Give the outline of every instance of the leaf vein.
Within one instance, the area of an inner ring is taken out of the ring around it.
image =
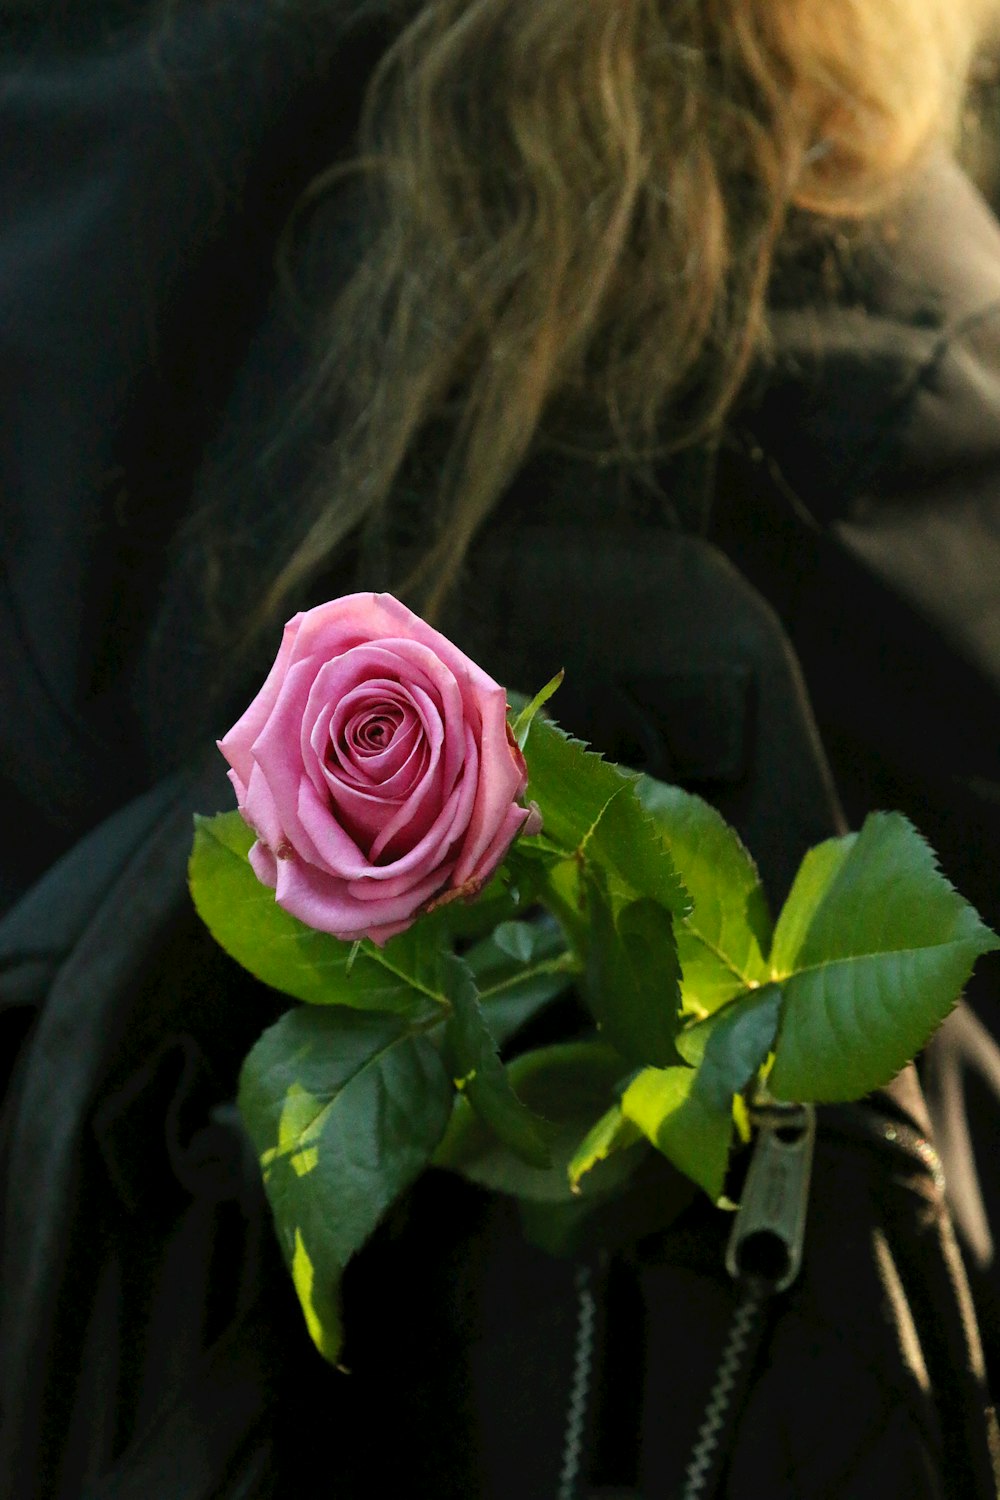
[[[944,942],[897,948],[876,950],[860,954],[836,956],[786,972],[772,974],[772,981],[779,984],[805,974],[820,973],[833,967],[869,963],[873,960],[901,957],[914,958],[921,954],[939,954],[949,949],[958,949],[976,946],[975,939],[971,937],[949,939]]]
[[[286,1148],[274,1148],[270,1161],[282,1160],[295,1154],[311,1143],[317,1134],[321,1133],[329,1116],[341,1100],[349,1085],[353,1083],[401,1042],[407,1039],[407,1034],[394,1037],[391,1041],[367,1058],[358,1067],[327,1100]]]
[[[752,989],[757,987],[758,982],[740,969],[730,957],[726,954],[686,917],[683,921],[684,926],[708,951],[712,953],[729,972],[743,983],[747,989]]]

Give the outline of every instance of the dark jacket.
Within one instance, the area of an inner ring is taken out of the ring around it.
[[[240,1057],[282,1004],[236,971],[197,926],[183,886],[191,812],[229,804],[211,741],[255,684],[249,666],[222,693],[182,537],[184,518],[209,502],[242,543],[247,575],[267,569],[267,517],[304,481],[315,436],[285,422],[306,354],[275,282],[281,226],[316,171],[349,150],[360,90],[386,37],[382,28],[236,1],[146,14],[70,10],[57,24],[9,23],[0,89],[0,291],[3,395],[0,722],[5,840],[0,852],[0,1053],[11,1072],[0,1125],[3,1173],[0,1494],[29,1497],[224,1497],[398,1490],[428,1496],[564,1495],[567,1412],[579,1363],[580,1269],[524,1244],[510,1206],[431,1172],[347,1275],[347,1375],[327,1369],[309,1345],[271,1237],[257,1173],[231,1104]],[[475,549],[449,631],[503,682],[531,689],[565,665],[561,721],[611,755],[707,795],[742,832],[778,903],[805,848],[879,805],[904,808],[939,848],[946,871],[995,925],[1000,627],[997,491],[1000,231],[957,168],[938,162],[904,220],[837,260],[836,294],[824,293],[830,264],[803,264],[774,313],[774,356],[749,389],[720,447],[665,468],[653,498],[619,473],[538,454]],[[1000,1059],[989,1033],[988,971],[977,1010],[963,1005],[930,1050],[926,1077],[967,1264],[959,1262],[914,1073],[867,1105],[824,1114],[805,1269],[764,1328],[742,1423],[727,1435],[729,1497],[993,1495],[986,1373],[965,1272],[971,1274],[988,1363],[1000,1371],[1000,1303],[991,1264],[999,1182],[993,1163]],[[680,1484],[735,1301],[720,1261],[726,1227],[709,1205],[691,1201],[665,1233],[627,1244],[593,1273],[597,1312],[582,1479],[661,1496]],[[349,253],[352,205],[342,196],[307,229],[302,264],[338,267]]]

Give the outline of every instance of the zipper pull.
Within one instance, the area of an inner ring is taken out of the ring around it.
[[[771,1101],[750,1111],[757,1135],[740,1203],[727,1247],[726,1268],[735,1280],[757,1277],[768,1283],[771,1293],[783,1292],[795,1280],[801,1264],[815,1133],[815,1107],[810,1104],[781,1104]]]

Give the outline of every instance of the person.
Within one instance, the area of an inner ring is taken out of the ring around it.
[[[797,1283],[771,1302],[709,1453],[701,1439],[736,1295],[721,1266],[726,1227],[706,1200],[592,1266],[552,1257],[524,1240],[506,1202],[429,1172],[347,1272],[347,1373],[324,1367],[302,1329],[233,1100],[240,1060],[281,1004],[217,952],[191,912],[183,884],[192,813],[229,804],[213,740],[248,700],[287,613],[352,587],[396,589],[507,685],[531,690],[564,665],[559,720],[614,758],[707,795],[746,838],[777,906],[805,848],[883,805],[910,812],[959,888],[996,925],[998,612],[997,397],[1000,229],[946,150],[988,7],[951,0],[684,0],[445,0],[33,6],[6,0],[2,44],[3,613],[0,1048],[8,1073],[2,1116],[1,1492],[22,1500],[352,1494],[577,1495],[988,1496],[998,1491],[989,1377],[1000,1368],[995,1147],[1000,1071],[988,965],[923,1062],[861,1106],[822,1110],[806,1253]]]

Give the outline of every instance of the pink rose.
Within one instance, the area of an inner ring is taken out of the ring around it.
[[[348,940],[368,936],[380,945],[404,929],[429,905],[476,893],[495,871],[518,832],[539,827],[537,811],[518,805],[527,781],[526,765],[507,724],[505,691],[451,643],[389,594],[360,593],[338,599],[297,615],[286,626],[278,655],[260,692],[218,746],[230,764],[240,812],[257,837],[249,858],[259,881],[275,889],[278,904],[310,926]]]

